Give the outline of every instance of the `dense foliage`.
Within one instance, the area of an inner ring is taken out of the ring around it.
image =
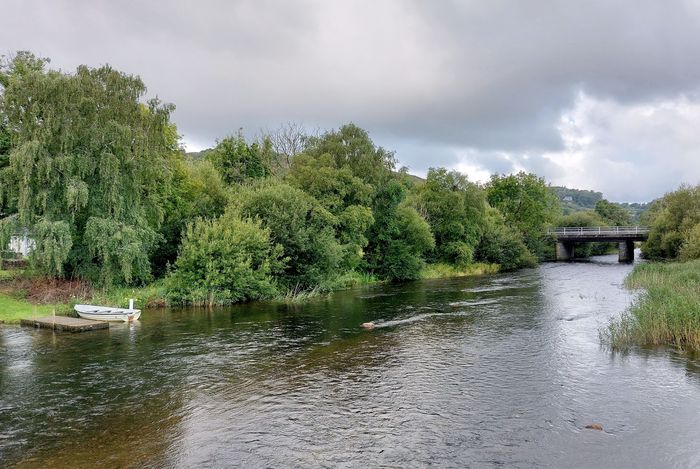
[[[179,303],[185,304],[206,305],[225,304],[268,297],[276,293],[276,284],[273,275],[282,269],[284,263],[281,258],[282,247],[271,242],[269,229],[262,228],[260,222],[241,219],[231,212],[214,220],[200,219],[188,225],[177,261],[175,270],[168,280],[171,297]]]
[[[560,210],[556,197],[547,185],[543,179],[531,174],[521,172],[514,175],[493,175],[487,187],[487,198],[490,205],[498,209],[503,215],[507,224],[518,230],[530,252],[540,258],[546,257],[546,247],[544,234],[548,225],[554,222]]]
[[[632,217],[629,211],[619,204],[612,203],[604,199],[600,199],[595,206],[595,213],[599,215],[601,219],[605,222],[604,225],[619,226],[630,226],[633,222]]]
[[[270,140],[266,139],[261,143],[254,142],[249,145],[241,134],[234,137],[227,137],[220,141],[211,151],[207,152],[206,157],[214,165],[221,175],[222,179],[228,184],[235,184],[244,182],[250,179],[258,179],[263,178],[271,174],[272,149]]]
[[[38,245],[32,257],[36,265],[48,274],[84,276],[104,284],[142,282],[150,278],[149,256],[159,240],[158,229],[164,217],[163,200],[169,189],[172,177],[172,157],[177,151],[177,133],[169,122],[169,115],[174,107],[155,100],[140,102],[146,90],[139,78],[120,73],[107,66],[92,69],[81,65],[73,75],[46,69],[47,61],[26,53],[20,53],[0,66],[0,121],[3,125],[4,166],[0,171],[3,210],[9,214],[2,221],[3,244],[15,230],[28,229]],[[6,145],[9,132],[9,153]]]
[[[245,218],[259,220],[264,228],[269,229],[271,241],[281,246],[287,265],[279,279],[288,287],[313,287],[337,272],[342,260],[343,251],[335,235],[338,219],[321,205],[316,199],[300,190],[276,181],[268,181],[263,183],[239,188],[233,198],[233,204],[228,210]]]
[[[641,246],[644,257],[657,260],[662,259],[680,259],[687,260],[700,258],[700,186],[682,186],[677,190],[667,194],[662,198],[654,202],[642,221],[650,226],[649,239]]]
[[[542,179],[530,174],[494,176],[484,188],[469,181],[465,174],[432,167],[424,180],[397,168],[394,153],[374,144],[366,131],[353,124],[311,136],[294,123],[250,140],[240,131],[217,142],[216,147],[188,155],[179,148],[179,135],[169,119],[173,106],[145,99],[146,88],[139,78],[121,73],[107,66],[96,68],[80,67],[72,74],[47,69],[47,61],[21,52],[0,67],[0,227],[4,242],[16,231],[28,232],[36,244],[32,255],[33,263],[47,275],[87,278],[100,285],[129,285],[163,277],[172,302],[194,304],[222,304],[327,288],[344,283],[338,279],[364,278],[397,281],[421,278],[427,263],[466,272],[475,261],[499,265],[504,271],[532,265],[545,254],[544,233],[560,212],[556,197]],[[612,223],[623,222],[617,210],[600,203],[600,214]]]
[[[502,270],[513,270],[524,267],[533,267],[538,259],[527,248],[520,233],[506,224],[502,214],[497,210],[489,207],[483,227],[483,232],[476,250],[476,260],[483,262],[501,265]]]
[[[595,191],[574,189],[558,186],[552,186],[552,190],[558,198],[560,202],[563,214],[565,215],[576,212],[594,209],[597,202],[603,198],[602,193]]]
[[[432,260],[464,265],[473,262],[475,248],[479,242],[483,232],[485,220],[486,201],[483,191],[474,184],[469,182],[465,176],[455,171],[448,171],[443,168],[431,168],[428,173],[426,182],[417,188],[414,204],[428,222],[435,239],[435,248],[431,255]]]

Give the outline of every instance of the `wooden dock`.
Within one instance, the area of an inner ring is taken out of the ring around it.
[[[38,328],[46,328],[64,332],[82,332],[109,328],[109,322],[98,321],[62,316],[48,316],[39,318],[21,320],[21,325]]]

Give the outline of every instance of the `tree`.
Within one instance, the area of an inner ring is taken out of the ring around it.
[[[506,225],[503,215],[496,209],[488,207],[486,211],[482,236],[475,250],[475,259],[482,262],[498,264],[503,271],[509,271],[524,267],[533,267],[537,261],[534,255],[530,253],[523,241],[522,237],[518,231]]]
[[[188,225],[174,271],[167,280],[168,294],[175,303],[214,306],[270,297],[276,293],[277,289],[273,276],[283,268],[282,247],[271,242],[269,229],[262,228],[260,222],[241,219],[229,212],[226,216],[213,220],[200,219]]]
[[[3,200],[17,214],[2,220],[4,239],[19,227],[27,227],[38,245],[32,260],[46,272],[53,275],[78,275],[88,277],[103,284],[145,281],[150,277],[148,257],[158,238],[156,231],[163,219],[162,201],[169,189],[173,156],[178,152],[177,131],[168,119],[174,107],[154,99],[142,104],[146,88],[139,78],[121,73],[108,66],[91,68],[80,66],[73,75],[46,69],[47,60],[38,58],[28,53],[19,53],[0,67],[0,83],[2,90],[0,101],[0,122],[4,122],[10,133],[9,165],[1,170]]]
[[[434,248],[435,243],[428,224],[414,208],[402,203],[405,199],[406,189],[398,179],[390,179],[386,184],[378,188],[373,210],[375,223],[370,230],[367,261],[369,269],[387,280],[396,281],[415,279],[420,278],[420,271],[424,264],[423,254]]]
[[[229,189],[224,183],[219,173],[208,160],[190,160],[180,156],[174,161],[173,170],[172,189],[163,201],[164,220],[159,230],[160,240],[151,257],[151,264],[154,275],[159,277],[165,274],[168,265],[172,265],[175,261],[182,236],[187,225],[199,218],[208,219],[214,219],[223,214],[229,200]]]
[[[276,156],[274,161],[276,166],[280,171],[291,167],[293,158],[304,151],[312,138],[301,123],[287,122],[275,130],[267,132],[266,137],[271,142],[272,148]]]
[[[334,159],[336,168],[348,167],[354,176],[371,185],[376,186],[384,182],[395,168],[396,161],[394,154],[374,145],[367,132],[353,124],[346,124],[337,131],[330,131],[317,138],[311,139],[305,153],[316,157],[327,153]]]
[[[226,184],[238,184],[248,180],[265,178],[271,174],[270,162],[272,150],[270,139],[264,139],[261,143],[255,142],[248,144],[240,132],[237,136],[231,136],[219,141],[214,149],[206,153],[206,158],[217,168]]]
[[[700,186],[693,187],[684,185],[677,190],[667,194],[661,199],[654,202],[646,216],[646,221],[650,227],[649,237],[642,247],[642,254],[647,258],[656,260],[665,259],[675,259],[681,256],[686,259],[693,258],[697,249],[692,242],[697,239],[696,228],[700,221]]]
[[[595,211],[604,221],[606,225],[619,226],[628,226],[632,224],[632,218],[630,214],[626,209],[619,205],[608,201],[605,198],[596,202]]]
[[[428,173],[426,182],[416,188],[413,203],[429,224],[435,239],[435,249],[433,255],[433,260],[465,265],[472,262],[474,250],[480,239],[483,228],[486,204],[484,192],[474,184],[470,183],[465,176],[455,171],[448,171],[444,168],[431,168]]]
[[[546,230],[546,226],[554,221],[559,212],[558,200],[542,178],[523,172],[513,175],[493,175],[486,187],[487,191],[487,199],[490,205],[498,209],[503,215],[506,223],[520,232],[526,245],[531,252],[541,259],[545,256],[544,234]]]
[[[286,267],[280,274],[280,282],[287,287],[313,288],[329,278],[338,274],[338,269],[342,259],[343,250],[335,235],[338,219],[321,205],[316,199],[300,190],[283,183],[271,180],[244,187],[240,187],[233,197],[233,203],[228,211],[233,211],[243,218],[248,218],[260,221],[262,227],[269,229],[271,241],[282,246]]]

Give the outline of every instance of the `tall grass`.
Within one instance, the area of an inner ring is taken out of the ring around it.
[[[651,263],[638,265],[628,277],[625,283],[628,288],[644,290],[629,309],[618,320],[613,320],[601,334],[603,340],[616,348],[624,348],[633,345],[670,345],[683,349],[700,350],[700,259],[683,263]]]
[[[430,279],[456,277],[481,275],[498,273],[499,269],[498,264],[475,263],[464,266],[457,266],[445,263],[434,263],[432,264],[427,264],[421,271],[421,278],[426,279]]]

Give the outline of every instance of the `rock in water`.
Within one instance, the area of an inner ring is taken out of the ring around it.
[[[373,322],[364,322],[366,323],[362,323],[361,326],[362,327],[366,329],[371,329],[375,328],[375,323]]]
[[[590,424],[585,426],[586,429],[591,429],[595,430],[602,431],[603,429],[602,425],[595,423],[594,424]]]

